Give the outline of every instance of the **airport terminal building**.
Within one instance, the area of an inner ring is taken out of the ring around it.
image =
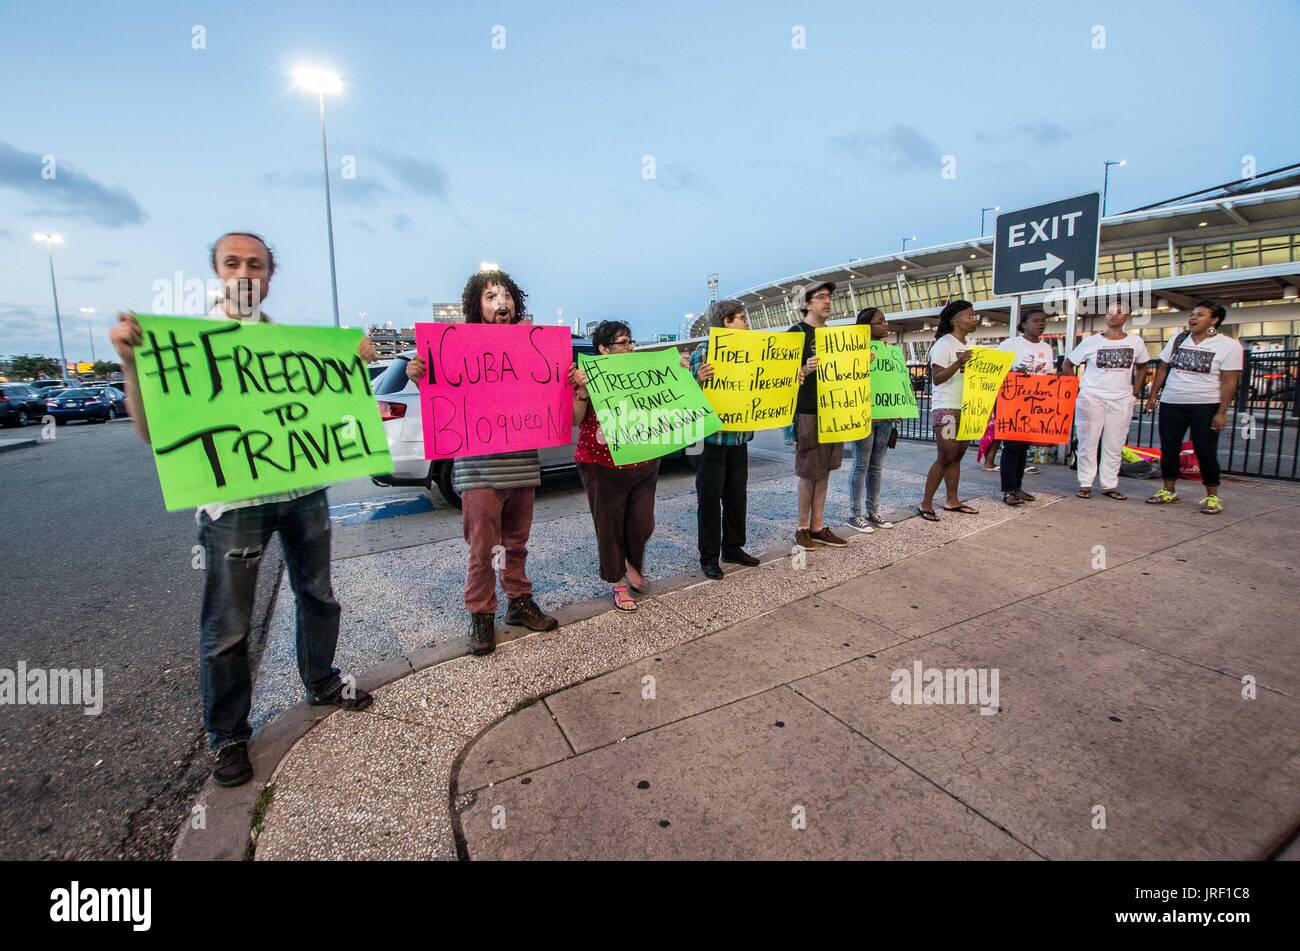
[[[1073,294],[1025,295],[1017,304],[1045,304],[1056,313],[1047,333],[1060,354],[1064,347],[1073,308],[1076,337],[1099,329],[1106,304],[1120,294],[1134,306],[1133,329],[1145,337],[1153,354],[1184,325],[1188,311],[1197,299],[1210,298],[1229,307],[1225,329],[1254,350],[1296,350],[1300,339],[1300,164],[1252,178],[1218,186],[1101,220],[1097,284]],[[969,299],[986,320],[974,339],[992,344],[1006,337],[1016,300],[992,295],[993,239],[990,235],[830,266],[730,294],[744,303],[754,329],[783,328],[801,319],[792,296],[794,287],[814,279],[836,282],[831,323],[851,321],[858,310],[872,305],[884,310],[910,360],[920,362],[926,358],[938,313],[948,300]],[[707,319],[701,314],[690,327],[693,339],[707,334]]]

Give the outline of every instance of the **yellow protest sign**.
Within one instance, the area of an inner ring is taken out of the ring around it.
[[[710,332],[705,361],[713,366],[714,376],[699,385],[722,422],[724,431],[753,431],[786,427],[792,422],[798,387],[797,372],[802,361],[803,332],[767,332],[713,327]]]
[[[1013,352],[984,347],[973,347],[971,356],[964,369],[961,415],[956,440],[973,440],[982,438],[995,405],[1000,387],[1016,356]]]
[[[814,344],[817,356],[818,438],[821,443],[846,442],[864,438],[871,433],[872,408],[870,364],[871,358],[871,333],[868,324],[816,328]]]

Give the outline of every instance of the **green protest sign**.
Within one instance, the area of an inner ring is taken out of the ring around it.
[[[178,317],[138,315],[144,338],[134,351],[140,389],[166,508],[170,511],[224,501],[236,501],[392,471],[392,463],[365,361],[356,354],[362,331],[321,327],[297,327]]]
[[[871,365],[872,419],[918,419],[919,413],[911,378],[901,348],[874,339],[871,344],[872,360]]]
[[[658,458],[680,449],[720,430],[723,425],[688,369],[680,366],[680,355],[676,349],[592,356],[579,355],[579,366],[587,375],[587,389],[614,463],[621,465]]]

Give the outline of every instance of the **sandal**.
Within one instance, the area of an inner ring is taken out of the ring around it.
[[[918,506],[916,510],[919,515],[926,521],[937,522],[941,520],[933,510],[926,510]]]
[[[1015,492],[1008,492],[1003,495],[1003,502],[1010,506],[1016,506],[1024,504],[1022,500],[1016,496]]]
[[[972,515],[979,514],[977,510],[968,505],[963,503],[955,507],[944,506],[944,511]]]
[[[613,593],[614,603],[617,610],[625,612],[633,612],[638,610],[638,604],[628,591],[628,584],[621,583],[613,586]]]
[[[1040,468],[1035,465],[1027,465],[1024,471],[1027,473],[1036,474],[1040,472]]]
[[[645,585],[639,587],[631,582],[630,578],[626,574],[623,581],[631,591],[639,594],[645,592],[649,583],[648,579],[645,579]]]
[[[1089,499],[1092,497],[1093,491],[1091,487],[1080,487],[1076,493],[1077,497],[1084,499]]]
[[[1102,491],[1102,495],[1118,501],[1125,501],[1129,498],[1125,494],[1116,489]]]

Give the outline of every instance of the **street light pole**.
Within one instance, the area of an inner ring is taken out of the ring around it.
[[[61,321],[53,261],[52,248],[54,244],[62,243],[62,236],[50,233],[38,233],[34,235],[34,239],[45,243],[47,248],[53,300],[60,354],[60,369],[59,380],[67,381],[67,364],[61,325]]]
[[[1107,205],[1108,190],[1109,168],[1115,165],[1122,166],[1126,165],[1126,160],[1117,160],[1119,161],[1106,160],[1104,163],[1104,180],[1102,210],[1102,217],[1105,217]]]
[[[985,216],[988,211],[999,211],[1001,206],[993,206],[991,207],[985,207],[981,209],[981,217],[980,236],[983,237],[985,233]]]
[[[332,300],[334,323],[336,327],[340,326],[339,308],[338,301],[331,198],[328,153],[326,133],[324,92],[320,91],[319,96],[321,133],[327,219],[327,224]]]
[[[87,317],[88,325],[88,335],[91,347],[92,365],[97,362],[95,352],[93,338],[93,327],[89,317],[95,313],[95,308],[91,307],[82,307],[78,310]]]
[[[910,237],[904,237],[902,240],[902,253],[906,253],[906,246],[909,241],[917,240],[917,236],[912,236]]]
[[[324,95],[342,92],[342,81],[338,75],[328,70],[303,67],[295,70],[295,82],[297,87],[318,94],[327,220],[327,231],[334,326],[341,326],[338,301],[329,168]]]

